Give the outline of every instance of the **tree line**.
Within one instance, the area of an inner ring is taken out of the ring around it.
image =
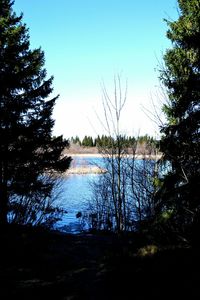
[[[105,135],[99,135],[96,137],[89,136],[85,135],[81,140],[78,136],[72,137],[70,139],[70,143],[85,147],[111,147],[115,139],[111,136]],[[146,134],[146,135],[137,137],[131,136],[121,135],[121,139],[126,147],[131,147],[135,143],[141,144],[150,145],[157,147],[159,146],[159,141],[152,137]]]

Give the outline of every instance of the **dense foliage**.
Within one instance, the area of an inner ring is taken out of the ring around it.
[[[161,131],[163,135],[161,143],[161,150],[164,154],[164,159],[170,163],[168,174],[164,179],[162,188],[160,192],[160,209],[170,211],[173,230],[185,236],[196,228],[200,220],[200,200],[199,196],[200,182],[200,0],[179,0],[180,15],[177,21],[167,21],[169,28],[166,36],[172,41],[172,48],[166,51],[164,58],[165,66],[161,73],[161,80],[167,90],[168,96],[168,103],[163,107],[167,120]]]
[[[61,158],[61,152],[69,144],[61,136],[52,138],[52,130],[54,123],[51,115],[57,97],[49,99],[52,90],[52,84],[53,78],[46,79],[46,71],[44,67],[44,53],[39,49],[30,50],[29,34],[26,26],[22,22],[22,15],[18,17],[12,10],[13,1],[7,0],[0,0],[0,222],[5,224],[8,220],[8,215],[16,216],[15,220],[20,223],[35,222],[38,216],[37,212],[42,210],[46,214],[51,213],[50,199],[54,182],[47,173],[50,175],[52,169],[62,173],[69,165],[70,158]]]

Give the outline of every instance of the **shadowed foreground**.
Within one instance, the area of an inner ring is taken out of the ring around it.
[[[200,294],[200,262],[199,249],[173,247],[160,250],[156,247],[141,248],[143,242],[135,236],[119,238],[109,235],[82,235],[76,236],[57,233],[50,233],[43,230],[14,227],[9,227],[0,232],[1,245],[0,282],[0,299],[7,299],[111,299],[147,299],[153,297],[158,299],[177,297],[185,297],[189,299],[197,299]]]

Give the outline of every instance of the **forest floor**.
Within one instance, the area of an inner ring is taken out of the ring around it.
[[[118,299],[171,299],[175,298],[200,299],[200,253],[198,248],[182,247],[167,247],[161,248],[152,244],[144,248],[145,243],[133,235],[120,238],[110,234],[91,234],[69,235],[37,229],[14,227],[10,226],[6,229],[0,231],[0,299],[25,299],[29,300],[38,299],[74,300],[79,299],[95,300]]]

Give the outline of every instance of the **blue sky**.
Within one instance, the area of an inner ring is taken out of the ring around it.
[[[167,26],[163,20],[165,18],[175,20],[177,16],[177,5],[176,0],[165,1],[161,0],[78,0],[15,0],[14,9],[17,13],[24,12],[24,21],[29,29],[31,46],[33,48],[41,47],[45,54],[46,61],[45,66],[49,76],[54,74],[54,94],[61,94],[54,110],[55,125],[54,134],[63,134],[66,138],[76,135],[82,136],[87,135],[94,135],[104,133],[101,124],[97,121],[96,112],[103,121],[101,105],[102,94],[101,85],[103,80],[108,92],[113,97],[113,78],[115,74],[122,74],[122,83],[128,80],[128,90],[127,101],[122,120],[122,132],[128,134],[147,134],[156,135],[157,127],[143,112],[142,106],[152,110],[152,98],[156,102],[159,71],[157,71],[159,62],[162,62],[162,56],[166,48],[170,47],[170,43],[166,37]]]

